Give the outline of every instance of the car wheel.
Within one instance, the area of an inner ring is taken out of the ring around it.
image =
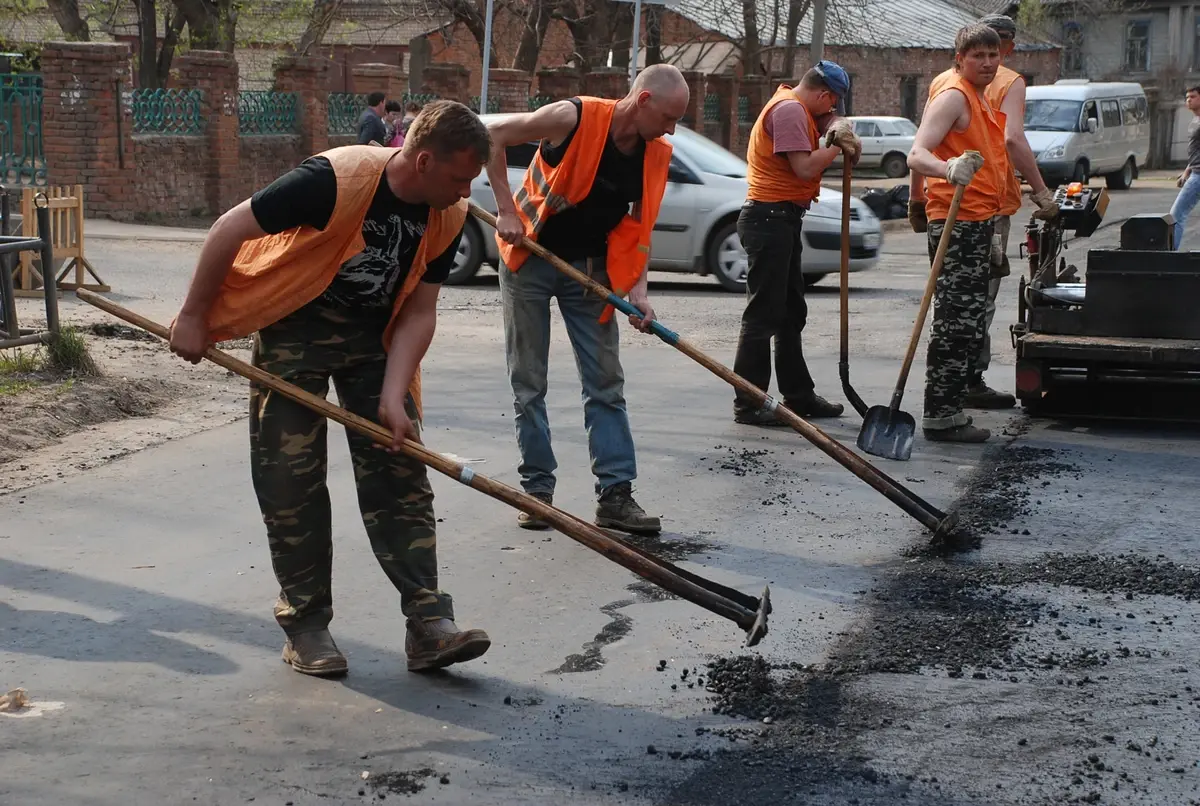
[[[1088,163],[1082,160],[1076,163],[1070,182],[1088,185]]]
[[[1135,165],[1131,157],[1123,166],[1121,170],[1113,173],[1106,176],[1106,184],[1109,189],[1120,190],[1128,190],[1131,186],[1134,179]]]
[[[828,275],[821,273],[823,274],[802,274],[804,284],[806,288],[811,288]]]
[[[454,265],[445,281],[446,285],[456,285],[463,284],[471,280],[478,272],[482,264],[484,256],[484,248],[482,236],[477,225],[472,221],[468,220],[465,224],[455,258]]]
[[[906,175],[908,171],[907,161],[904,155],[897,153],[886,155],[881,164],[882,170],[888,178],[900,178]]]
[[[736,227],[736,221],[730,221],[717,229],[714,235],[710,238],[707,253],[707,267],[725,289],[739,293],[745,293],[748,264],[747,255],[741,244]]]

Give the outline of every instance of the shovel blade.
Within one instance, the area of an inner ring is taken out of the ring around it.
[[[909,413],[892,409],[886,406],[873,406],[867,412],[857,440],[858,447],[865,452],[875,456],[902,461],[910,460],[915,434],[916,422]]]

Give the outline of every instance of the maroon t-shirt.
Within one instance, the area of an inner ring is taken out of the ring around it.
[[[764,123],[765,133],[772,138],[775,154],[786,154],[790,152],[812,152],[814,148],[809,136],[809,125],[810,117],[805,107],[799,101],[785,100],[772,107]]]

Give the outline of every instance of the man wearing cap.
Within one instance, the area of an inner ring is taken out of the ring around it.
[[[862,148],[847,122],[835,116],[834,110],[849,89],[849,78],[843,68],[831,61],[822,61],[805,73],[797,87],[782,84],[763,108],[751,131],[747,153],[749,190],[738,219],[737,230],[748,259],[747,294],[733,371],[764,391],[768,389],[771,378],[771,342],[773,338],[778,392],[786,406],[803,417],[839,417],[844,406],[830,402],[815,393],[815,385],[802,354],[801,335],[806,319],[805,287],[801,270],[801,229],[804,213],[818,196],[822,174],[845,149],[851,151],[851,163],[856,162]],[[736,393],[733,414],[737,423],[765,426],[780,424],[771,411],[758,407],[754,401]]]
[[[988,104],[1005,115],[1005,145],[1009,160],[1015,170],[1010,170],[999,214],[994,221],[994,231],[982,342],[969,384],[964,405],[969,408],[986,409],[1006,409],[1015,405],[1015,396],[988,387],[983,377],[990,364],[990,332],[996,309],[996,300],[1002,279],[1011,273],[1007,253],[1011,218],[1021,207],[1021,180],[1017,178],[1017,171],[1031,187],[1031,199],[1038,207],[1034,217],[1049,219],[1057,215],[1058,210],[1037,166],[1036,158],[1025,136],[1024,123],[1026,86],[1022,75],[1000,63],[994,78],[984,91]],[[913,171],[910,186],[909,217],[915,231],[924,233],[927,229],[924,177]],[[1016,23],[1009,17],[993,13],[979,22],[995,31],[1000,40],[1000,55],[1002,63],[1015,48]],[[934,78],[929,93],[930,100],[958,77],[953,67]]]

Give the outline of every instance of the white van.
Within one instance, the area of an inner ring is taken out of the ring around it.
[[[1147,101],[1142,86],[1136,83],[1091,82],[1086,80],[1064,79],[1050,85],[1033,85],[1026,89],[1025,131],[1044,178],[1052,186],[1068,181],[1086,182],[1090,176],[1104,176],[1110,189],[1128,189],[1148,156],[1150,141],[1150,127]]]

